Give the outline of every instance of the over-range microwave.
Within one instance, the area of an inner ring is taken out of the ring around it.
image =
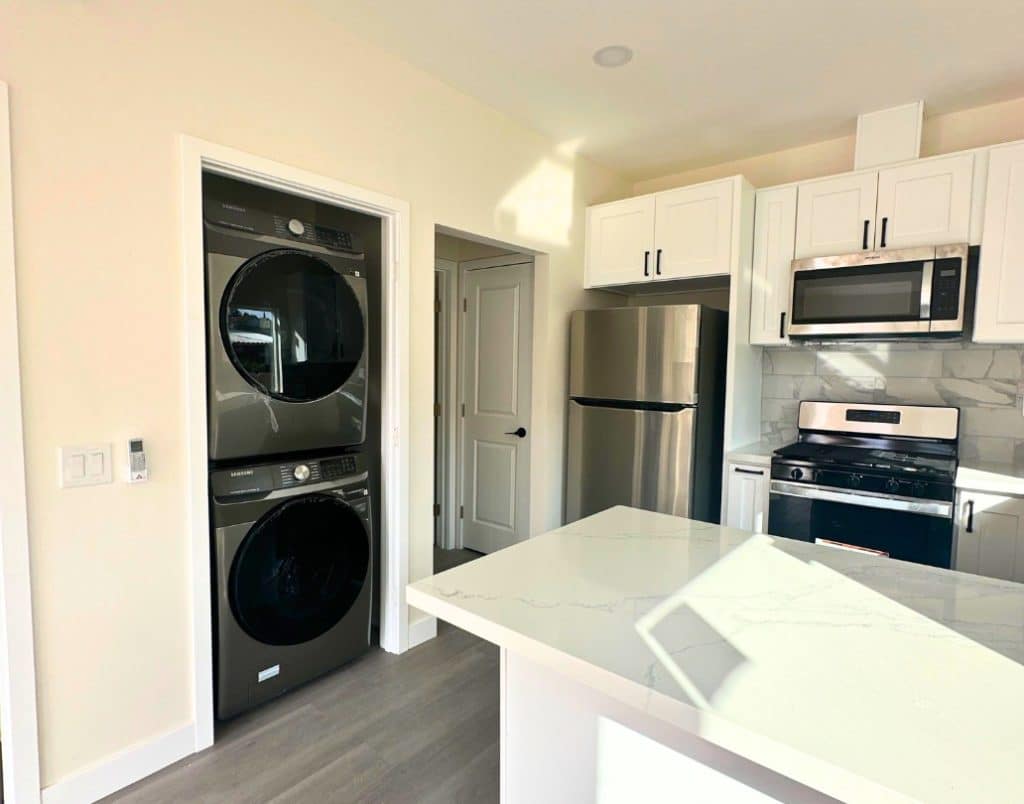
[[[954,336],[963,333],[967,279],[968,245],[960,244],[864,252],[838,256],[795,260],[792,264],[792,297],[788,334],[795,338],[816,339],[842,337],[880,338],[929,335],[936,336]]]

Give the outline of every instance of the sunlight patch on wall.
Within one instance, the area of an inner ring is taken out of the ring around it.
[[[573,211],[574,173],[572,169],[549,158],[544,158],[525,176],[514,185],[498,204],[495,221],[500,229],[512,229],[517,235],[548,246],[567,246],[570,241]]]

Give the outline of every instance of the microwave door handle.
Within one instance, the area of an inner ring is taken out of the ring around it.
[[[932,285],[934,262],[930,260],[923,262],[921,283],[920,306],[920,318],[927,321],[931,316],[931,305]]]

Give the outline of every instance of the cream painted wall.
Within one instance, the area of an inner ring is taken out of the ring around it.
[[[430,572],[432,533],[432,307],[435,223],[551,254],[541,282],[540,324],[547,347],[536,354],[545,420],[535,423],[551,448],[534,487],[551,490],[537,504],[548,527],[561,521],[568,312],[605,299],[581,291],[584,205],[629,194],[629,185],[602,168],[560,152],[550,141],[377,49],[297,4],[228,0],[163,2],[132,0],[15,0],[0,5],[0,75],[11,87],[14,194],[43,781],[46,785],[191,719],[188,542],[185,517],[184,390],[179,225],[178,135],[182,132],[409,200],[412,220],[411,422],[411,579]],[[56,449],[63,444],[112,441],[118,463],[128,436],[146,437],[152,471],[150,483],[58,490]]]
[[[844,137],[648,179],[635,183],[630,196],[692,184],[738,174],[744,175],[755,187],[765,187],[853,170],[855,136]],[[921,156],[929,156],[1024,138],[1024,97],[1010,101],[927,118],[922,133]]]
[[[435,237],[435,256],[457,262],[488,257],[504,255],[515,252],[509,249],[476,242],[454,236],[438,233]]]

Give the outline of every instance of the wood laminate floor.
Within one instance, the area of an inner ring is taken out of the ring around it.
[[[396,802],[465,802],[469,804],[498,801],[498,648],[442,622],[436,638],[398,657],[375,649],[346,667],[243,716],[218,726],[216,745],[110,797],[106,801],[154,804],[189,802]]]

